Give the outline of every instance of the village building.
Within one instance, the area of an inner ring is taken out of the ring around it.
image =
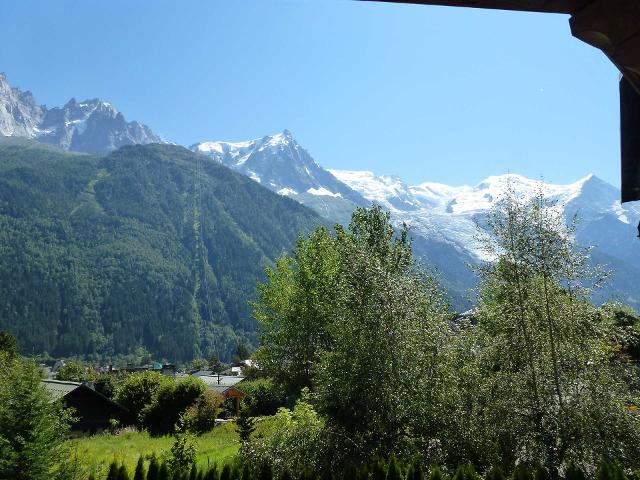
[[[127,419],[129,415],[128,410],[95,390],[90,383],[84,383],[54,380],[43,380],[42,383],[51,396],[51,402],[61,400],[65,406],[74,410],[75,421],[71,425],[72,432],[95,433],[110,428],[112,419],[122,421]]]

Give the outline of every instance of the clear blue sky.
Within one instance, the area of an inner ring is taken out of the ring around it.
[[[570,37],[567,16],[372,3],[343,0],[286,0],[170,1],[162,0],[58,1],[4,0],[0,3],[0,67],[13,85],[32,90],[40,102],[55,107],[71,98],[107,98],[130,119],[140,120],[167,139],[186,145],[205,140],[239,141],[289,129],[321,165],[331,168],[372,170],[380,174],[397,174],[408,182],[436,181],[452,184],[475,184],[490,175],[509,171],[559,182],[570,182],[592,172],[619,187],[619,155],[618,72],[601,53]]]

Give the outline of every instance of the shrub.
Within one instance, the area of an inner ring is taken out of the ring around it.
[[[115,396],[115,400],[129,410],[133,421],[140,422],[140,414],[144,408],[148,406],[152,403],[157,392],[161,386],[170,384],[174,381],[156,371],[145,371],[127,375],[117,390]]]
[[[252,416],[261,416],[274,415],[280,407],[285,406],[285,395],[283,389],[275,384],[272,379],[262,378],[252,380],[245,380],[238,386],[243,392],[247,394],[247,398],[244,401],[245,405],[249,408]]]
[[[223,396],[211,390],[206,390],[196,399],[195,403],[190,406],[184,414],[183,418],[188,429],[194,433],[198,434],[202,434],[210,431],[214,428],[216,419],[220,414],[224,400]]]
[[[187,377],[179,381],[169,381],[160,385],[151,403],[144,407],[140,415],[144,426],[148,429],[151,434],[156,435],[165,434],[173,432],[181,416],[206,390],[206,386],[202,380],[194,377]]]

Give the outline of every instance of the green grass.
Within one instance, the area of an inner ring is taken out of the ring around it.
[[[93,473],[98,479],[105,478],[109,465],[113,460],[125,464],[130,474],[134,471],[137,461],[140,455],[147,457],[155,453],[158,457],[169,453],[174,440],[172,436],[153,437],[145,432],[124,432],[118,435],[108,434],[103,434],[68,440],[72,455],[89,473]],[[237,454],[240,446],[234,423],[228,423],[218,426],[212,431],[197,438],[197,462],[199,467],[205,467],[209,464],[223,464],[232,460]],[[257,428],[255,435],[268,435],[271,430],[272,421],[270,417],[259,418],[256,424]]]

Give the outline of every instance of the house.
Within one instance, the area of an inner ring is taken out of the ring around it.
[[[239,388],[236,385],[243,381],[244,377],[233,375],[228,375],[216,374],[210,371],[201,370],[194,373],[191,375],[198,377],[206,384],[209,389],[221,394],[226,400],[231,399],[233,403],[233,409],[236,414],[239,412],[240,407],[240,403],[247,395]]]
[[[218,393],[223,396],[225,400],[231,400],[233,406],[233,410],[236,415],[239,413],[240,407],[240,402],[248,395],[234,386],[222,386],[214,385],[209,387],[209,389]]]
[[[83,383],[53,380],[43,380],[42,383],[51,396],[51,402],[61,400],[66,407],[73,408],[75,420],[70,427],[73,432],[95,433],[109,428],[111,424],[111,418],[122,421],[130,417],[127,409],[96,391],[90,383]]]

